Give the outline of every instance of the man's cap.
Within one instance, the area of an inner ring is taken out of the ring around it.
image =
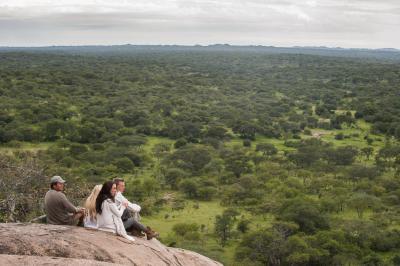
[[[63,183],[67,182],[60,177],[62,176],[53,176],[50,181],[51,184],[59,182],[57,183]]]

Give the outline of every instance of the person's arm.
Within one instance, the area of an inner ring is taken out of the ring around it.
[[[121,192],[117,192],[115,196],[115,201],[116,205],[120,207],[124,201],[124,197],[122,196]]]
[[[68,212],[72,213],[76,213],[78,210],[66,197],[62,192],[58,192],[61,194],[61,201],[63,206]]]
[[[119,218],[121,218],[122,215],[126,207],[125,207],[123,203],[120,208],[119,210],[117,206],[117,205],[111,201],[107,200],[107,202],[109,205],[110,209],[113,214]]]
[[[140,212],[141,208],[139,205],[129,202],[122,194],[123,193],[118,193],[117,195],[118,199],[121,203],[126,202],[127,202],[128,206],[127,207],[128,209],[134,212]]]

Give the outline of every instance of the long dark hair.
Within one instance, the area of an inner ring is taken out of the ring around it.
[[[102,204],[104,200],[110,199],[114,201],[114,197],[111,194],[111,190],[114,183],[113,181],[106,181],[103,185],[96,199],[96,212],[99,214],[103,213],[102,212]]]

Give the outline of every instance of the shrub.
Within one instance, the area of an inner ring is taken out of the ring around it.
[[[180,149],[179,148],[184,146],[188,143],[187,142],[185,139],[181,138],[182,139],[178,139],[174,144],[174,148],[176,149]]]
[[[133,170],[134,166],[134,165],[130,159],[126,157],[122,157],[124,158],[119,158],[113,161],[113,164],[122,172],[128,172]]]
[[[335,135],[335,139],[338,140],[343,140],[344,138],[344,134],[343,133],[339,133]]]
[[[88,147],[87,149],[86,145],[75,143],[74,143],[70,145],[69,151],[72,156],[75,157],[79,156],[79,155],[88,151]]]
[[[243,142],[243,146],[246,147],[251,147],[251,140],[248,139],[244,139]]]
[[[176,234],[180,236],[184,236],[190,232],[198,232],[199,228],[199,225],[196,223],[178,223],[174,225],[172,229],[175,233]]]

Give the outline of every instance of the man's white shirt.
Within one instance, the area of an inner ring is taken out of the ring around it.
[[[118,207],[119,207],[123,204],[121,203],[127,202],[128,204],[127,209],[128,209],[134,212],[140,212],[141,208],[139,205],[129,202],[122,194],[120,191],[118,191],[115,196],[115,202]]]

